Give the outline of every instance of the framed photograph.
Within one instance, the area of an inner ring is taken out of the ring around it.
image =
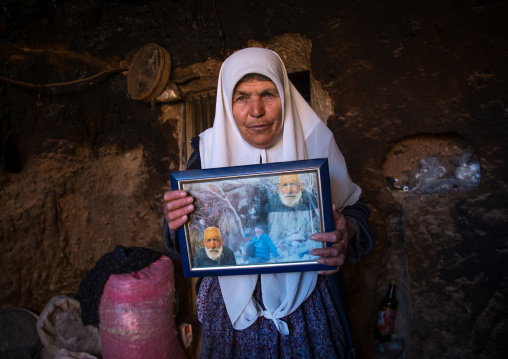
[[[185,277],[196,277],[214,275],[235,275],[328,270],[335,268],[316,263],[317,257],[310,254],[311,249],[324,247],[330,243],[312,241],[310,237],[313,233],[333,231],[333,224],[328,163],[327,158],[232,167],[182,171],[171,173],[171,190],[186,190],[194,199],[195,208],[186,224],[177,231]]]

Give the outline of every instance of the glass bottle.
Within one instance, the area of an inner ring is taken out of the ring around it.
[[[390,340],[393,332],[397,311],[396,287],[397,283],[395,280],[391,280],[386,295],[382,299],[379,306],[375,330],[374,333],[375,338],[382,342]]]

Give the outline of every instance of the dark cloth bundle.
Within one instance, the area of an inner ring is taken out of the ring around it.
[[[146,267],[160,258],[162,253],[150,249],[139,247],[134,247],[128,248],[118,245],[113,251],[106,254],[98,261],[93,269],[88,272],[86,276],[82,281],[79,288],[81,312],[81,318],[84,325],[97,324],[100,322],[99,313],[99,306],[104,286],[109,278],[111,274],[123,274],[138,271]]]

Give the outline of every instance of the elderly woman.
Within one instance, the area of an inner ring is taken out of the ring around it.
[[[331,133],[289,81],[282,60],[274,51],[261,48],[247,48],[234,53],[223,64],[218,78],[216,113],[213,127],[207,130],[191,141],[194,151],[189,160],[188,169],[221,167],[318,158],[329,158],[332,199],[336,209],[333,214],[335,230],[329,233],[314,233],[310,239],[333,243],[332,247],[313,249],[310,254],[320,256],[317,262],[338,268],[330,271],[213,277],[206,277],[198,283],[197,308],[198,318],[202,326],[202,358],[348,358],[353,350],[344,300],[341,296],[343,292],[341,267],[348,256],[355,262],[370,252],[373,241],[367,224],[369,211],[360,196],[361,190],[349,177],[344,159]],[[164,246],[171,255],[179,251],[174,231],[184,224],[194,209],[193,200],[184,190],[164,193]]]

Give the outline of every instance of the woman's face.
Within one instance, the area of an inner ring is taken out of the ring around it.
[[[251,145],[258,148],[268,148],[274,141],[281,130],[282,118],[282,104],[281,99],[275,84],[271,81],[261,81],[253,79],[243,82],[239,82],[234,90],[232,102],[232,109],[235,122],[243,139]]]

